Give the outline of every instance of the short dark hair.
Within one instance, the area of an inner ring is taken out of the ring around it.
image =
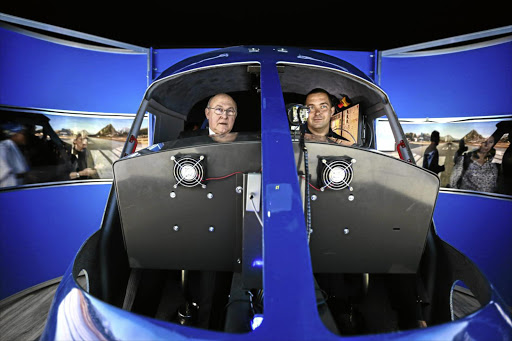
[[[306,95],[306,99],[310,94],[322,93],[326,94],[329,100],[329,102],[331,106],[335,106],[336,104],[333,97],[329,92],[322,88],[316,88],[312,90]]]
[[[430,141],[433,142],[439,142],[440,140],[440,133],[438,131],[434,130],[431,134]]]

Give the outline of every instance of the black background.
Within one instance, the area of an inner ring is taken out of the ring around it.
[[[280,2],[202,2],[191,1],[179,2],[173,1],[161,2],[141,1],[122,5],[107,1],[97,5],[91,2],[69,1],[63,4],[44,0],[33,4],[25,1],[4,1],[0,6],[0,12],[97,36],[144,47],[162,48],[185,47],[221,47],[250,44],[294,46],[322,49],[357,50],[368,51],[389,49],[512,25],[510,11],[505,8],[507,1],[489,1],[467,2],[447,0],[443,3],[411,1],[402,3],[392,2],[371,2],[353,1],[357,6],[340,1]]]

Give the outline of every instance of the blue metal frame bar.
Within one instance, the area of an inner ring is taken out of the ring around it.
[[[261,66],[262,110],[262,180],[264,227],[263,231],[264,267],[263,277],[265,294],[265,319],[261,327],[263,331],[280,330],[291,339],[302,339],[306,335],[321,332],[322,325],[317,312],[311,262],[297,171],[283,97],[275,60],[263,62]]]
[[[71,115],[83,117],[92,117],[97,116],[103,118],[110,118],[114,119],[123,118],[132,119],[137,115],[134,113],[110,113],[104,112],[84,111],[80,111],[57,109],[46,108],[26,107],[22,107],[6,105],[0,104],[0,109],[9,111],[18,112],[24,112],[41,114],[56,115],[62,115],[67,116]]]
[[[375,50],[374,53],[374,79],[375,83],[379,86],[381,85],[381,68],[382,52]]]
[[[474,40],[512,33],[512,25],[503,27],[469,34],[467,34],[433,41],[424,43],[416,44],[398,48],[381,51],[382,57],[396,57],[406,53],[420,50],[429,49],[440,46],[460,43],[462,42]],[[439,51],[430,51],[429,54],[439,54]]]

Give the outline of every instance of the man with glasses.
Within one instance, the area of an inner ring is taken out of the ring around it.
[[[205,115],[209,122],[209,135],[229,133],[232,129],[237,115],[237,106],[232,97],[223,93],[214,96],[210,99],[206,108],[205,109]]]
[[[204,136],[208,135],[212,136],[230,133],[233,127],[237,114],[237,105],[231,96],[224,93],[220,93],[210,98],[205,109],[205,115],[208,120],[208,129],[202,129],[190,131],[185,131],[181,132],[178,138],[181,138],[197,136]]]
[[[304,104],[310,109],[305,132],[317,136],[326,137],[337,140],[348,141],[347,139],[335,133],[331,128],[331,117],[335,112],[335,107],[331,100],[331,96],[325,89],[317,88],[312,90],[308,93]]]

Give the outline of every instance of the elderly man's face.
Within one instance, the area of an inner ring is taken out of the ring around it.
[[[335,109],[331,104],[329,99],[327,95],[323,93],[314,93],[307,96],[306,100],[305,105],[310,108],[310,113],[308,117],[308,127],[313,134],[323,135],[327,134],[329,130],[330,122],[331,117],[335,110]]]
[[[209,106],[205,110],[205,114],[209,121],[209,126],[211,130],[217,134],[223,134],[228,133],[232,130],[236,117],[237,111],[237,107],[235,101],[229,96],[224,94],[220,94],[213,97],[210,101]]]

